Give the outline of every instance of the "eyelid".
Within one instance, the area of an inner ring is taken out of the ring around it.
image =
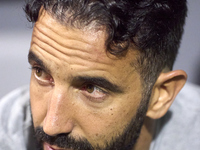
[[[102,87],[95,83],[91,82],[86,82],[82,84],[81,83],[81,87],[83,87],[87,85],[92,85],[97,88],[101,90],[103,93],[108,94],[109,92],[109,90],[104,88],[105,87]]]
[[[36,75],[36,72],[34,72],[34,75],[37,80],[40,84],[45,85],[53,84],[54,86],[54,82],[52,78],[52,80],[46,80],[41,78]],[[44,72],[42,73],[46,73],[44,74],[51,76],[50,74],[43,69],[44,68],[39,65],[34,65],[30,67],[32,68],[31,69],[35,71],[38,69],[42,69],[40,70]]]
[[[31,66],[31,68],[32,70],[41,69],[44,73],[49,74],[44,68],[38,65],[33,65],[35,66]]]
[[[108,92],[99,86],[94,84],[95,83],[86,83],[81,87],[88,86],[86,85],[90,84],[94,86],[94,88],[98,88],[95,90],[100,90],[95,92],[101,92],[102,94],[102,96],[97,96],[99,97],[92,96],[95,94],[91,94],[94,92],[90,93],[86,91],[88,90],[84,90],[84,92],[83,93],[86,98],[91,101],[96,103],[100,103],[103,102],[108,95]]]
[[[32,61],[31,63],[30,61],[31,69],[38,69],[38,68],[42,69],[45,73],[50,74],[50,72],[42,65],[41,65],[34,61]]]
[[[99,90],[106,94],[109,92],[105,89],[97,85],[95,85],[93,86],[99,89]]]

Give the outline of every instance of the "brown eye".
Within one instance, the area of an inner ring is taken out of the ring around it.
[[[94,86],[92,84],[88,84],[86,87],[86,91],[90,93],[94,92]]]
[[[42,69],[38,68],[36,70],[36,75],[39,77],[43,76],[42,75],[42,71],[43,73]]]
[[[41,85],[45,85],[54,84],[54,81],[51,75],[46,72],[41,68],[36,66],[34,66],[33,68],[32,66],[33,73],[39,84],[40,82]]]
[[[82,90],[83,95],[85,95],[87,99],[93,102],[99,103],[103,101],[106,97],[108,95],[106,91],[102,90],[101,87],[97,86],[97,85],[89,83],[87,83],[83,85]]]

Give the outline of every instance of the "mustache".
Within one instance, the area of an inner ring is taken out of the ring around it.
[[[61,148],[67,149],[67,148],[75,150],[94,150],[94,149],[90,143],[89,143],[87,139],[83,138],[76,139],[72,137],[68,134],[59,134],[55,136],[50,136],[44,132],[42,127],[37,127],[35,130],[35,136],[40,145],[41,145],[45,142],[51,145],[54,145]]]

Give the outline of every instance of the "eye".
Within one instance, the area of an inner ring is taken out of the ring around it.
[[[43,70],[39,68],[36,68],[35,70],[35,74],[38,78],[42,76]]]
[[[82,89],[83,91],[83,93],[89,100],[97,102],[102,102],[100,101],[104,100],[107,95],[107,92],[99,87],[95,85],[91,84],[85,84]]]
[[[85,86],[86,91],[89,93],[90,93],[94,92],[95,88],[92,84],[89,84]]]
[[[52,76],[46,72],[41,68],[39,67],[32,67],[33,73],[38,82],[42,85],[45,85],[54,84],[54,82]]]

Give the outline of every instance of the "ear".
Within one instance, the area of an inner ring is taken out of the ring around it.
[[[149,107],[146,116],[147,116],[153,119],[158,119],[165,115],[169,108],[173,102],[175,98],[184,85],[186,81],[187,77],[187,75],[184,71],[180,70],[174,70],[176,71],[172,71],[165,73],[161,73],[156,82],[152,91],[152,94]]]

